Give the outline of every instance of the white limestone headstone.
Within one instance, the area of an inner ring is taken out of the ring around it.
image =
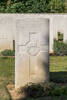
[[[17,32],[16,37],[16,45],[15,43],[16,48],[15,61],[15,88],[20,88],[18,87],[24,86],[29,83],[31,82],[33,83],[48,82],[49,80],[49,20],[44,18],[37,18],[31,17],[33,18],[26,18],[18,19],[16,25]]]
[[[13,33],[14,29],[13,22],[13,18],[11,16],[5,15],[3,13],[2,17],[0,14],[0,51],[2,51],[6,49],[10,49],[13,50],[13,37],[14,31]]]

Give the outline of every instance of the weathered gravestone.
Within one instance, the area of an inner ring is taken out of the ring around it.
[[[28,83],[32,82],[33,83],[38,83],[46,81],[47,83],[49,80],[49,20],[47,19],[41,18],[37,18],[31,17],[33,18],[26,18],[18,19],[16,25],[17,32],[16,37],[16,47],[15,62],[15,87],[18,88],[27,84]]]
[[[14,26],[13,22],[13,18],[7,15],[4,15],[3,13],[2,17],[0,13],[0,51],[7,49],[13,49],[13,37],[14,31],[14,27],[13,24]]]

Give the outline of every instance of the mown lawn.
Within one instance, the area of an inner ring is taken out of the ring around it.
[[[6,84],[14,83],[14,67],[15,69],[14,64],[15,66],[14,62],[14,58],[10,58],[2,57],[4,58],[0,58],[0,100],[11,100],[11,97],[6,87],[8,85]]]
[[[67,13],[67,0],[65,0],[65,13]]]
[[[11,97],[6,87],[7,84],[13,83],[14,85],[14,72],[15,66],[14,68],[15,64],[15,60],[14,57],[10,57],[12,58],[0,58],[0,100],[11,100]],[[67,83],[67,57],[66,56],[62,57],[57,56],[59,57],[57,57],[54,56],[50,57],[50,81],[53,81],[59,83]],[[47,97],[35,99],[31,98],[26,98],[23,100],[53,100],[51,99],[56,100],[67,100],[67,97],[61,97],[63,96],[59,97]]]
[[[51,56],[50,59],[50,71],[53,72],[59,72],[63,71],[63,72],[67,71],[67,56]]]
[[[57,83],[67,83],[67,56],[51,56],[50,59],[50,80]]]

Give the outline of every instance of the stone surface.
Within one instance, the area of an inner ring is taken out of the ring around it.
[[[15,66],[15,87],[18,88],[27,84],[28,83],[32,82],[33,83],[37,83],[44,82],[44,81],[48,82],[49,78],[49,20],[44,18],[37,18],[37,16],[35,17],[18,19],[16,23],[17,34],[16,35],[16,53],[15,57],[16,55],[15,63],[16,61]]]
[[[57,38],[57,32],[59,31],[63,33],[64,35],[64,42],[67,42],[67,15],[61,14],[57,15],[59,14],[0,14],[0,51],[7,49],[13,49],[13,40],[15,40],[15,36],[17,36],[16,39],[17,40],[16,43],[16,69],[15,67],[16,75],[15,80],[21,80],[21,83],[22,85],[28,82],[28,83],[32,81],[33,83],[36,79],[36,82],[43,80],[47,80],[48,79],[48,73],[46,73],[46,71],[48,71],[49,70],[45,68],[46,67],[42,68],[44,64],[47,65],[49,60],[48,53],[48,44],[47,37],[48,39],[48,34],[45,33],[49,33],[49,53],[50,51],[52,54],[53,50],[53,39],[56,38]],[[18,83],[20,87],[20,81],[16,81],[16,87]],[[45,22],[45,18],[49,18],[49,26],[47,19]],[[43,70],[44,68],[45,72],[47,75],[45,75]],[[47,76],[47,79],[44,78],[43,76]],[[43,58],[45,62],[41,63],[42,60],[43,62]],[[24,78],[23,79],[23,80],[20,79]],[[25,75],[27,76],[22,76]],[[24,82],[22,81],[25,80]],[[48,29],[48,25],[49,27]],[[19,74],[17,74],[18,72]],[[41,74],[42,72],[42,76]],[[49,32],[48,31],[49,29]],[[20,75],[20,78],[19,76]],[[38,77],[40,78],[37,78]]]
[[[13,37],[14,31],[13,33],[14,29],[13,22],[13,18],[8,16],[3,16],[5,15],[1,16],[0,17],[0,51],[7,49],[13,49]]]
[[[44,18],[48,18],[50,21],[50,26],[48,27],[50,27],[49,31],[50,37],[49,42],[50,40],[49,45],[49,50],[50,48],[49,52],[52,53],[53,51],[53,42],[54,44],[53,39],[56,38],[57,38],[57,32],[59,31],[63,33],[64,35],[64,42],[67,42],[67,14],[0,14],[0,51],[4,50],[5,49],[13,49],[13,41],[15,38],[16,31],[15,27],[16,25],[16,21],[17,19],[21,19],[23,17],[24,18],[28,17],[26,18],[31,18],[29,17],[34,16],[35,19],[36,16],[40,18],[40,17]],[[8,39],[5,38],[6,36],[7,38]]]

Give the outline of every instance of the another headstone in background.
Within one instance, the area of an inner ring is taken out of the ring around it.
[[[28,83],[32,82],[33,83],[48,82],[49,80],[49,20],[44,18],[39,18],[35,17],[37,18],[31,17],[33,18],[26,18],[18,19],[16,24],[17,28],[16,26],[17,31],[16,38],[16,44],[15,42],[16,47],[15,62],[15,87],[18,88],[27,84]]]
[[[8,49],[13,50],[13,46],[12,43],[14,31],[14,27],[13,24],[14,26],[14,22],[13,19],[14,21],[13,17],[10,17],[7,13],[6,15],[4,14],[2,15],[0,15],[0,51],[5,51],[3,50]]]

